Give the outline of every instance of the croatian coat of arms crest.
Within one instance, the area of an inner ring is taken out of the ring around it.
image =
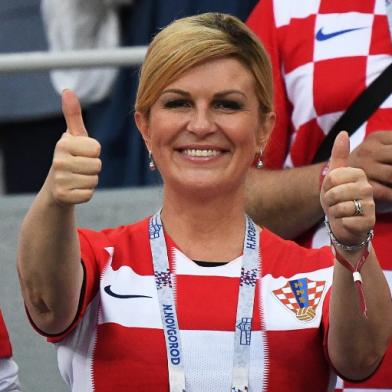
[[[294,313],[297,318],[302,321],[311,321],[315,316],[317,307],[321,299],[322,294],[325,288],[325,281],[313,281],[307,278],[297,279],[288,281],[285,286],[273,291],[273,293],[278,300],[287,308]]]

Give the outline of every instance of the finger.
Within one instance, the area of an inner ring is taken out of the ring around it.
[[[337,136],[334,142],[331,154],[329,169],[331,171],[334,169],[341,167],[348,167],[348,162],[350,151],[350,142],[349,137],[347,132],[341,131]]]
[[[327,175],[324,182],[323,186],[325,191],[327,191],[334,187],[341,185],[358,182],[366,180],[366,176],[363,170],[355,168],[349,167],[345,167],[343,168],[337,168],[340,170],[335,170]]]
[[[91,175],[95,175],[100,173],[102,167],[102,163],[100,159],[98,158],[97,158],[74,157],[70,163],[70,169],[72,173],[79,174]]]
[[[98,158],[100,155],[101,147],[99,142],[95,139],[88,137],[81,139],[76,139],[69,134],[70,133],[65,133],[61,139],[57,142],[56,147],[56,152],[63,153],[66,155],[70,154],[76,157],[78,156],[85,157]]]
[[[371,184],[373,188],[374,199],[375,199],[377,203],[387,203],[388,205],[392,205],[392,191],[391,187],[384,184],[372,181],[371,180]]]
[[[67,132],[74,136],[88,136],[88,134],[83,121],[81,107],[79,100],[75,93],[71,90],[65,89],[62,94],[62,110],[67,126]]]
[[[324,198],[325,202],[328,206],[332,206],[346,201],[353,201],[354,199],[363,200],[371,200],[373,195],[373,189],[371,185],[367,182],[362,184],[358,188],[358,184],[352,183],[340,185],[336,186],[325,192]]]
[[[366,173],[369,179],[385,185],[391,185],[392,183],[392,165],[377,163],[379,164],[375,164],[370,173]]]
[[[98,184],[99,179],[98,175],[92,175],[61,173],[56,173],[55,180],[59,191],[61,190],[65,193],[72,190],[83,189],[95,189]]]
[[[360,203],[362,213],[358,214],[355,204],[354,199],[349,201],[345,201],[334,205],[329,208],[329,217],[332,217],[336,219],[350,217],[363,216],[368,215],[369,211],[372,212],[373,207],[374,203],[370,200],[358,200]]]
[[[71,204],[76,204],[85,203],[89,201],[92,197],[94,193],[94,189],[75,189],[73,190],[68,191],[63,195],[64,194],[57,195],[58,201],[59,199],[62,203]]]

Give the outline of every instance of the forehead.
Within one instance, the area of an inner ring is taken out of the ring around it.
[[[163,89],[165,90],[173,88],[182,89],[190,92],[194,91],[196,92],[200,90],[207,91],[239,90],[245,93],[249,93],[254,92],[255,86],[255,78],[249,69],[241,62],[234,58],[229,57],[211,60],[192,67],[171,83]]]

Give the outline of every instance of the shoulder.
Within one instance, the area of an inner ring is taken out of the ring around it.
[[[144,218],[143,220],[130,224],[126,225],[122,225],[114,228],[106,228],[98,231],[86,228],[79,228],[78,233],[81,241],[86,241],[92,244],[105,247],[114,245],[125,240],[136,239],[139,237],[145,237],[148,229],[149,218]]]
[[[292,241],[283,239],[270,231],[264,228],[261,233],[261,254],[263,265],[264,273],[272,272],[278,270],[282,273],[285,271],[291,274],[298,272],[308,272],[320,269],[329,268],[333,266],[333,255],[329,247],[324,247],[317,249],[311,249],[303,247]]]

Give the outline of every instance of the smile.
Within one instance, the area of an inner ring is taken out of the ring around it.
[[[211,149],[186,149],[182,151],[183,154],[192,157],[215,157],[223,153],[222,152],[222,151]]]

